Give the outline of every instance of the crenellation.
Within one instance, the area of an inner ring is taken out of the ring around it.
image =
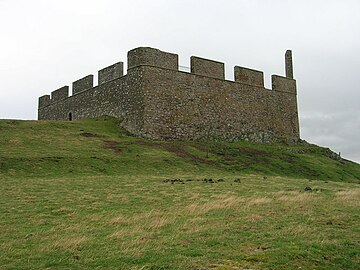
[[[45,107],[51,104],[51,99],[50,95],[44,95],[40,97],[39,96],[38,103],[38,107],[40,108]]]
[[[123,68],[123,62],[119,62],[112,65],[98,71],[98,85],[102,84],[115,79],[122,77],[124,73]]]
[[[144,65],[158,67],[167,69],[178,70],[179,68],[178,59],[178,55],[176,54],[161,51],[157,49],[146,47],[139,47],[128,52],[128,69]]]
[[[263,142],[273,141],[279,138],[294,142],[300,138],[297,106],[296,83],[294,79],[277,75],[272,75],[272,90],[264,91],[264,72],[238,66],[234,68],[235,81],[225,80],[224,63],[198,57],[191,57],[191,73],[178,71],[178,55],[161,51],[157,49],[142,47],[128,52],[128,73],[123,77],[123,63],[119,62],[99,71],[99,85],[93,88],[93,76],[89,75],[73,83],[73,95],[68,97],[69,87],[65,86],[51,93],[51,97],[46,95],[39,98],[38,118],[56,120],[75,120],[85,118],[90,118],[106,115],[117,117],[121,120],[121,126],[135,135],[151,139],[175,139],[190,140],[208,138],[227,140],[242,139]],[[257,91],[253,88],[263,88]]]
[[[293,79],[288,78],[277,75],[272,75],[271,79],[272,81],[272,90],[286,93],[294,94],[296,95],[297,94],[296,85],[296,81]]]
[[[204,76],[216,78],[220,79],[225,80],[225,70],[224,63],[212,60],[194,56],[191,56],[190,60],[191,66],[191,73]]]
[[[238,66],[234,66],[234,78],[236,82],[239,82],[251,85],[262,87],[264,87],[264,73],[261,71],[256,70]]]
[[[94,76],[92,75],[88,75],[72,83],[72,95],[78,94],[80,92],[93,88]]]
[[[51,92],[51,102],[58,101],[65,99],[69,96],[69,86],[64,86],[56,90]]]

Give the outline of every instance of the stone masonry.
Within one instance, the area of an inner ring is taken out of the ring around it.
[[[72,95],[69,97],[69,87],[65,86],[39,98],[38,120],[74,120],[108,115],[120,118],[122,127],[135,135],[151,139],[177,139],[188,140],[205,138],[227,140],[243,139],[261,142],[267,142],[280,139],[292,142],[299,140],[299,130],[296,82],[293,78],[292,55],[289,49],[285,55],[285,65],[286,77],[272,75],[272,89],[265,89],[263,72],[238,66],[234,68],[234,81],[225,80],[225,71],[223,63],[194,56],[191,57],[191,73],[179,71],[178,55],[146,47],[139,47],[128,52],[127,63],[127,74],[124,75],[122,61],[98,71],[98,86],[93,86],[93,75],[89,75],[77,81],[72,84]]]

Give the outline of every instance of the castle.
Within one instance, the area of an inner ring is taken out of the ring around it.
[[[265,89],[263,72],[238,66],[234,67],[234,81],[225,80],[224,63],[198,57],[191,56],[191,72],[179,71],[178,55],[147,47],[141,47],[129,51],[127,57],[127,75],[124,74],[122,61],[98,71],[98,86],[93,86],[93,75],[89,75],[72,83],[72,96],[69,96],[69,87],[65,86],[39,98],[38,115],[38,120],[75,120],[85,118],[92,118],[105,115],[113,116],[120,119],[122,127],[135,135],[151,139],[197,139],[208,138],[226,140],[242,139],[263,142],[267,142],[279,139],[283,139],[293,142],[299,140],[299,129],[296,82],[293,78],[292,55],[289,49],[285,55],[285,63],[286,77],[272,75],[272,89]]]

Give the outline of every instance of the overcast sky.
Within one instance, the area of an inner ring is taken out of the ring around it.
[[[126,61],[126,51],[139,46],[149,46],[180,54],[180,65],[189,66],[189,57],[195,55],[225,62],[227,79],[233,79],[233,66],[238,65],[265,71],[265,85],[270,88],[270,74],[284,75],[284,54],[287,49],[293,49],[294,74],[298,84],[298,101],[302,139],[330,148],[346,158],[360,162],[360,87],[358,82],[360,74],[360,0],[344,0],[340,1],[330,0],[246,0],[133,0],[129,1],[101,0],[0,0],[0,118],[25,119],[37,119],[37,98],[89,74],[94,74],[96,79],[97,70],[119,61]]]

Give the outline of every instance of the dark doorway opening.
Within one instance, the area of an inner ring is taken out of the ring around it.
[[[70,111],[68,115],[68,120],[71,121],[73,120],[72,114]]]

